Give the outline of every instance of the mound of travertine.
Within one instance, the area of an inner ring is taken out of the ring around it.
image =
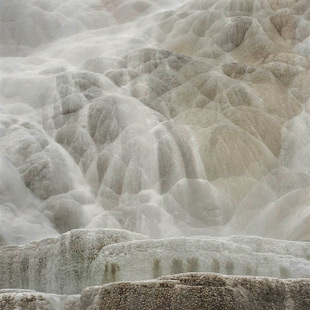
[[[81,295],[62,296],[31,291],[9,290],[0,290],[0,306],[1,310],[25,309],[30,310],[97,310],[101,309],[108,310],[221,310],[263,310],[308,310],[310,306],[310,279],[296,279],[282,280],[274,278],[235,276],[226,276],[210,273],[187,273],[183,274],[162,277],[157,280],[136,282],[122,282],[107,284],[103,286],[86,288]]]
[[[101,309],[110,310],[114,309],[123,310],[180,310],[178,309],[195,310],[199,309],[204,310],[250,310],[275,309],[280,310],[291,309],[301,310],[310,308],[310,279],[282,280],[273,278],[255,277],[247,277],[225,276],[216,274],[196,273],[185,274],[163,277],[155,281],[141,282],[127,282],[111,284],[100,287],[91,287],[84,290],[81,297],[81,310],[88,310]]]
[[[161,276],[191,272],[211,272],[230,275],[264,276],[282,278],[310,278],[310,242],[295,242],[246,236],[218,237],[209,237],[205,236],[197,237],[160,239],[150,239],[146,236],[123,230],[74,230],[57,238],[52,238],[30,243],[24,246],[7,246],[0,248],[0,289],[29,289],[41,292],[70,295],[79,293],[88,286],[100,286],[104,284],[121,281],[138,281],[155,279]]]
[[[76,310],[80,309],[80,295],[60,295],[41,293],[31,290],[5,289],[7,290],[0,290],[0,309],[3,310]]]
[[[50,238],[32,242],[22,246],[7,246],[0,248],[0,289],[10,288],[31,289],[38,291],[59,294],[79,294],[85,287],[89,286],[88,281],[88,274],[90,266],[104,247],[111,244],[148,238],[147,236],[142,235],[123,230],[110,230],[103,229],[99,230],[74,230],[68,233],[63,234],[57,238]]]
[[[0,5],[0,61],[1,73],[0,96],[1,100],[0,137],[0,245],[21,244],[79,228],[119,228],[143,233],[155,238],[216,233],[220,236],[226,228],[230,234],[242,234],[291,240],[309,240],[310,160],[310,100],[310,0],[186,0],[182,1],[70,0],[63,5],[64,0],[1,0]]]

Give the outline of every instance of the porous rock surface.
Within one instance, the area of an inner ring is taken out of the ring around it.
[[[22,288],[57,294],[75,294],[90,286],[119,281],[146,280],[173,273],[206,271],[235,275],[275,276],[280,278],[309,277],[309,243],[304,241],[310,240],[310,87],[310,0],[304,0],[116,0],[1,0],[0,8],[0,245],[10,245],[0,249],[0,288]],[[247,290],[236,280],[225,278],[229,286],[224,286],[226,301],[220,307],[280,309],[305,306],[293,300],[301,295],[306,303],[309,298],[301,292],[309,287],[306,280],[243,280],[252,283],[267,283],[252,299],[238,299],[241,293],[247,298]],[[16,307],[45,307],[34,292],[11,293]],[[182,286],[172,279],[159,281],[175,291],[176,305],[183,309],[185,304],[177,288]],[[59,234],[80,228],[93,229],[109,228],[124,229],[145,234],[158,240],[147,240],[146,236],[120,231],[74,231],[64,235]],[[127,283],[107,286],[126,292]],[[262,237],[220,237],[242,234]],[[280,304],[265,304],[277,297]],[[47,306],[54,299],[44,295]],[[236,297],[236,304],[230,303],[229,296]],[[262,238],[287,239],[293,242]],[[182,237],[204,235],[215,237]],[[115,294],[110,300],[113,309]],[[137,305],[139,298],[130,304]],[[8,291],[1,296],[7,298]]]
[[[41,293],[31,290],[26,290],[8,289],[6,290],[0,290],[0,309],[3,310],[76,310],[80,309],[80,295],[60,295]]]
[[[258,237],[234,236],[226,238],[214,237],[196,237],[163,239],[155,240],[139,234],[121,230],[74,230],[69,233],[65,233],[58,238],[52,238],[30,243],[24,246],[5,246],[0,249],[0,288],[14,288],[33,289],[37,291],[58,294],[80,294],[85,287],[120,281],[133,281],[153,279],[166,275],[188,272],[213,272],[232,275],[272,276],[282,278],[303,278],[310,277],[310,243],[266,239]]]
[[[193,237],[189,238],[177,238],[154,240],[142,240],[112,245],[103,248],[90,267],[89,278],[89,285],[96,285],[118,281],[133,281],[152,279],[164,275],[188,272],[215,272],[230,275],[247,275],[270,276],[285,278],[291,277],[295,278],[310,277],[310,243],[304,242],[297,242],[279,241],[254,237],[235,236],[227,238]]]
[[[33,289],[39,291],[60,294],[69,294],[80,293],[87,285],[89,267],[102,248],[109,244],[146,238],[149,237],[127,231],[119,230],[76,230],[63,234],[57,238],[50,238],[39,241],[34,241],[24,246],[8,246],[0,248],[0,288],[16,288]]]
[[[236,276],[227,276],[211,273],[185,273],[185,274],[166,276],[156,280],[135,282],[118,282],[95,287],[89,287],[83,290],[81,295],[56,295],[27,290],[0,290],[0,310],[6,310],[122,310],[239,310],[308,310],[310,305],[310,279],[292,279],[282,280],[275,278]]]
[[[81,296],[81,310],[97,310],[101,309],[108,310],[176,310],[182,309],[187,310],[269,310],[307,310],[310,306],[310,279],[285,280],[281,280],[273,278],[253,277],[240,277],[226,276],[215,274],[193,273],[169,276],[160,278],[154,281],[136,282],[123,282],[105,285],[101,287],[90,287],[84,290]]]

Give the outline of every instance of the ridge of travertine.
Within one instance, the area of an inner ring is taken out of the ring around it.
[[[33,290],[13,289],[5,289],[0,291],[0,309],[3,310],[68,310],[80,310],[80,295],[60,295],[44,293],[37,292]]]
[[[110,310],[114,309],[121,310],[177,310],[181,309],[188,310],[263,310],[307,310],[310,306],[310,279],[296,279],[282,280],[274,278],[258,277],[232,276],[227,276],[209,273],[190,273],[163,277],[156,280],[151,281],[133,282],[113,283],[99,287],[91,287],[84,290],[81,296],[81,310],[88,310],[101,309]]]
[[[185,273],[185,274],[166,276],[156,280],[133,282],[118,282],[84,289],[81,295],[57,295],[24,290],[0,290],[0,310],[9,310],[24,309],[31,310],[96,310],[100,309],[109,310],[213,310],[300,310],[308,310],[310,306],[310,279],[291,279],[283,280],[275,278],[240,276],[227,276],[211,273]]]
[[[102,248],[110,244],[134,240],[144,239],[149,237],[139,234],[133,233],[128,231],[115,229],[108,229],[86,230],[73,230],[56,238],[49,238],[38,241],[34,241],[22,246],[5,246],[0,249],[0,288],[15,288],[34,289],[38,291],[60,294],[69,294],[80,293],[82,289],[87,286],[87,278],[89,266],[97,256]]]
[[[58,236],[21,246],[7,246],[0,249],[0,288],[32,289],[37,291],[0,291],[0,308],[10,309],[77,309],[82,294],[83,309],[169,309],[213,308],[218,309],[309,309],[309,280],[279,280],[267,278],[238,278],[215,275],[193,275],[169,276],[157,281],[110,284],[119,281],[151,280],[165,275],[189,272],[214,272],[218,274],[262,276],[285,278],[310,278],[309,243],[300,241],[310,240],[310,86],[310,0],[152,0],[148,1],[130,0],[1,0],[0,5],[0,102],[0,245],[24,244],[29,241]],[[145,236],[118,230],[71,230],[76,228],[97,229],[103,227],[127,229],[160,239],[149,239]],[[129,300],[119,299],[119,291],[127,294]],[[204,235],[215,237],[181,237]]]
[[[0,289],[10,288],[31,289],[42,292],[58,294],[79,294],[85,287],[120,281],[134,281],[154,279],[165,275],[189,272],[211,272],[232,275],[272,276],[282,278],[305,278],[310,277],[310,243],[268,239],[257,237],[242,236],[222,237],[191,237],[160,239],[150,239],[146,236],[123,230],[74,230],[57,238],[50,238],[20,246],[7,246],[0,248]]]
[[[101,0],[65,0],[1,0],[0,5],[0,62],[1,72],[0,95],[0,245],[23,244],[29,241],[58,235],[76,228],[120,228],[138,232],[157,238],[199,235],[229,235],[240,234],[300,241],[309,240],[310,164],[309,160],[310,130],[310,0],[173,0],[169,1]]]

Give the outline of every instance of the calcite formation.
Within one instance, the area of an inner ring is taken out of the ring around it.
[[[193,310],[217,310],[221,309],[234,310],[259,310],[263,309],[284,310],[307,310],[310,306],[310,279],[282,280],[274,278],[235,276],[226,276],[209,273],[189,273],[163,277],[156,280],[136,282],[121,282],[86,288],[81,295],[62,296],[31,291],[13,290],[0,290],[0,304],[1,310],[61,310],[97,310],[101,309],[108,310],[176,310],[182,309]]]
[[[0,309],[20,309],[65,310],[124,309],[278,309],[309,310],[310,242],[310,0],[0,0],[0,290]]]
[[[20,244],[79,228],[120,228],[142,233],[155,238],[195,235],[228,236],[234,234],[258,235],[263,237],[293,240],[310,240],[309,224],[309,131],[309,68],[310,5],[308,0],[204,0],[169,1],[81,0],[32,0],[28,1],[2,0],[1,5],[1,76],[0,93],[1,97],[0,234],[2,244]]]
[[[31,290],[26,290],[9,289],[5,290],[0,290],[0,309],[3,310],[80,310],[80,295],[72,295],[70,296],[41,293]]]
[[[64,234],[58,238],[52,238],[30,243],[24,246],[9,246],[0,248],[0,288],[14,288],[33,289],[37,291],[59,294],[79,294],[84,287],[89,286],[89,270],[92,263],[97,257],[102,248],[110,244],[127,241],[143,239],[149,237],[121,230],[103,230],[74,230],[69,233]],[[104,264],[101,269],[104,270]]]
[[[165,275],[189,272],[213,272],[231,275],[271,276],[281,278],[310,278],[310,243],[274,240],[255,237],[235,236],[226,238],[204,237],[173,238],[154,240],[142,235],[120,230],[74,230],[52,240],[52,238],[30,243],[24,246],[5,246],[0,249],[0,289],[9,288],[32,289],[37,291],[58,294],[80,294],[85,287],[120,281],[132,281],[153,279]]]
[[[137,309],[142,310],[177,310],[181,309],[194,310],[217,310],[221,309],[234,310],[259,310],[264,309],[287,310],[307,310],[310,306],[310,280],[281,280],[273,278],[245,277],[236,277],[211,274],[197,273],[180,275],[163,277],[155,281],[141,282],[128,282],[105,285],[101,287],[91,287],[84,290],[81,296],[81,310],[103,309],[108,310],[116,309],[121,310],[133,310]]]

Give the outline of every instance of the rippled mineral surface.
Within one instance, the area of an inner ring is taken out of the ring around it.
[[[92,309],[172,309],[245,309],[310,310],[310,20],[310,0],[0,0],[0,309],[55,310]]]

